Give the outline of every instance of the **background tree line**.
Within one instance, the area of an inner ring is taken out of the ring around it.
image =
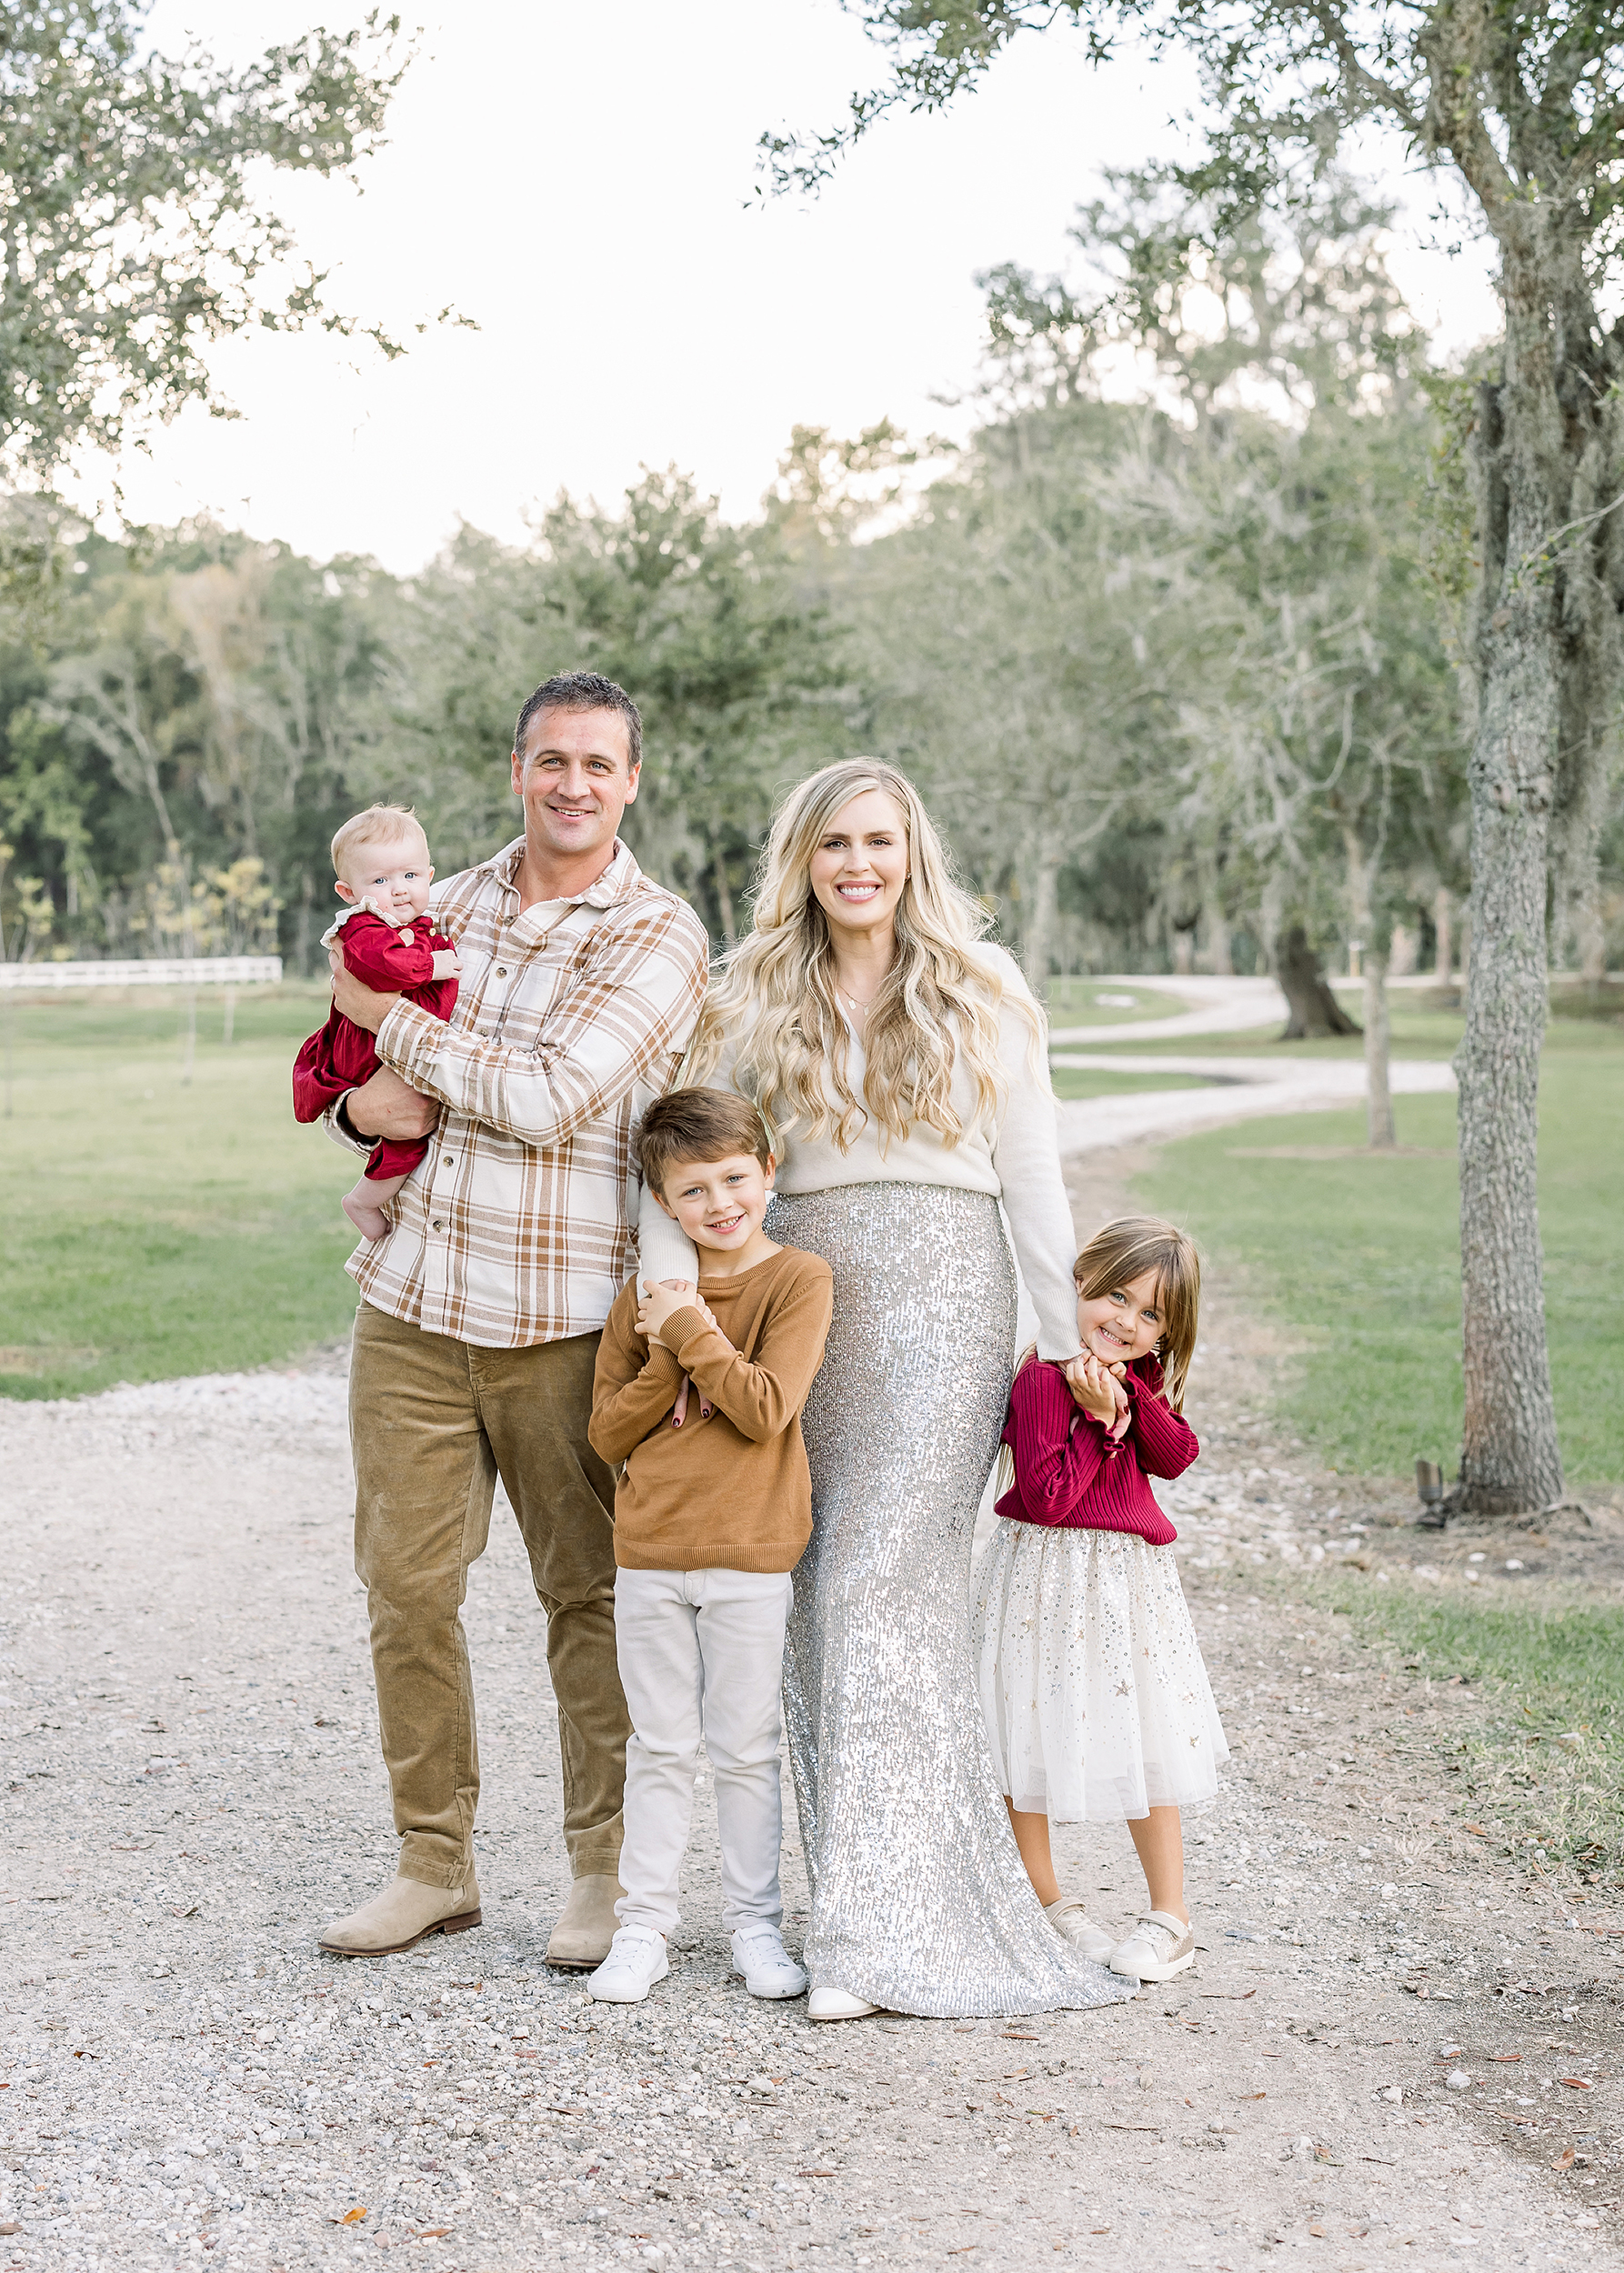
[[[1465,872],[1464,729],[1455,643],[1470,547],[1458,428],[1464,383],[1439,380],[1382,262],[1385,215],[1334,177],[1283,226],[1256,210],[1215,212],[1167,177],[1124,175],[1078,218],[1078,278],[1039,281],[1010,266],[987,277],[987,370],[972,440],[927,466],[887,426],[850,441],[797,429],[757,519],[730,526],[683,476],[646,473],[615,512],[560,500],[520,547],[466,528],[420,576],[399,579],[356,558],[317,563],[217,527],[132,532],[120,542],[73,528],[41,497],[14,497],[5,536],[14,556],[44,547],[54,566],[0,658],[0,922],[10,957],[142,954],[272,942],[308,972],[332,896],[326,843],[343,815],[375,795],[417,805],[444,871],[486,854],[512,826],[503,765],[517,700],[550,669],[600,667],[635,689],[648,722],[646,790],[627,825],[640,858],[694,901],[720,944],[735,935],[774,797],[801,772],[855,747],[895,756],[922,782],[977,889],[1038,985],[1062,969],[1278,969],[1304,1022],[1334,1015],[1312,966],[1359,941],[1366,972],[1458,959]],[[1601,886],[1619,926],[1618,782],[1609,786]],[[1597,961],[1609,909],[1567,906],[1558,918]]]

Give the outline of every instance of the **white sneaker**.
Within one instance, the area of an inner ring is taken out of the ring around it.
[[[614,1934],[608,1955],[586,1980],[586,1988],[596,2000],[627,2004],[645,2001],[652,1987],[669,1974],[666,1938],[652,1928],[634,1925],[622,1927]]]
[[[778,1928],[766,1922],[735,1931],[731,1938],[734,1974],[743,1977],[748,1993],[760,1998],[785,1999],[798,1998],[808,1989],[808,1975],[786,1951]]]
[[[1064,1898],[1045,1908],[1045,1915],[1058,1934],[1088,1959],[1105,1966],[1109,1961],[1116,1945],[1109,1935],[1088,1918],[1081,1901],[1074,1898]]]
[[[1108,1968],[1118,1975],[1158,1984],[1171,1979],[1193,1965],[1196,1954],[1192,1926],[1171,1914],[1154,1911],[1141,1917],[1132,1933],[1111,1952]]]

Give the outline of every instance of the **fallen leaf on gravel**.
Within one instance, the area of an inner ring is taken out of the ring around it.
[[[1254,2100],[1263,2100],[1268,2095],[1265,2091],[1258,2091],[1254,2093],[1243,2096],[1246,2099]]]
[[[1559,2078],[1565,2087],[1587,2090],[1592,2088],[1590,2081],[1574,2077]]]
[[[1489,1835],[1482,1827],[1474,1823],[1467,1823],[1463,1827],[1467,1831],[1480,1837],[1486,1837]]]
[[[1007,2040],[1014,2040],[1041,2042],[1042,2038],[1031,2032],[1006,2031],[1001,2033]]]
[[[1509,2063],[1520,2061],[1523,2057],[1520,2053],[1491,2056],[1492,2060],[1500,2063]]]
[[[21,2230],[20,2223],[15,2221],[0,2222],[0,2234],[6,2235],[15,2235]]]
[[[828,2178],[837,2175],[834,2169],[804,2169],[797,2172],[797,2177],[808,2178]]]
[[[367,2207],[364,2206],[356,2206],[333,2221],[346,2226],[363,2221],[368,2214]]]
[[[1569,2146],[1564,2149],[1560,2157],[1555,2159],[1550,2166],[1554,2170],[1565,2171],[1572,2168],[1576,2159],[1574,2148]]]
[[[1255,1987],[1245,1992],[1198,1992],[1199,1998],[1209,2000],[1219,1999],[1233,2001],[1244,2001],[1255,1996],[1257,1991]]]

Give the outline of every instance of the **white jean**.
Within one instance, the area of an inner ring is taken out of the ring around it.
[[[780,1681],[792,1577],[714,1568],[682,1571],[621,1568],[617,1574],[615,1606],[618,1665],[634,1732],[627,1743],[619,1919],[668,1935],[679,1924],[678,1876],[689,1833],[701,1741],[715,1775],[725,1927],[729,1932],[754,1923],[780,1924]]]

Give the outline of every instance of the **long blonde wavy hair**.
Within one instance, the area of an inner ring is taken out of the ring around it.
[[[776,815],[761,862],[751,930],[723,960],[712,984],[682,1079],[700,1083],[717,1065],[726,1040],[737,1040],[734,1081],[772,1124],[817,1142],[829,1134],[847,1151],[870,1116],[888,1141],[919,1124],[936,1130],[950,1148],[967,1133],[950,1095],[959,1051],[977,1092],[972,1126],[999,1103],[998,1010],[1007,994],[1028,1021],[1035,1055],[1044,1039],[1041,1015],[1026,993],[1009,990],[992,958],[977,951],[990,918],[954,880],[943,846],[911,781],[891,766],[860,756],[823,768],[793,789]],[[905,818],[908,874],[895,912],[896,956],[866,1016],[864,1043],[867,1060],[860,1099],[849,1078],[849,1030],[836,998],[834,950],[827,920],[809,881],[812,855],[843,807],[874,789],[888,795]]]

